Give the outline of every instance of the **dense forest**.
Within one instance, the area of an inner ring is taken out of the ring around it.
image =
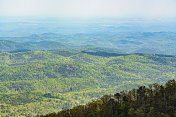
[[[0,117],[34,117],[38,116],[81,117],[118,117],[116,116],[124,117],[128,116],[135,117],[172,117],[176,116],[175,108],[175,89],[176,69],[176,21],[175,17],[165,17],[166,15],[168,4],[161,1],[163,7],[159,10],[160,2],[152,3],[149,7],[153,6],[155,11],[149,10],[152,14],[146,14],[147,17],[138,17],[134,14],[126,17],[110,17],[109,14],[114,14],[121,15],[114,10],[123,7],[123,5],[117,4],[118,0],[112,0],[99,3],[94,1],[84,0],[79,3],[79,0],[71,2],[63,1],[63,6],[61,0],[38,0],[37,2],[34,0],[0,0]],[[56,13],[62,12],[62,8],[67,6],[70,7],[63,9],[66,12],[73,14],[79,11],[84,14],[80,17],[64,17],[67,13],[63,13],[64,18]],[[93,17],[97,11],[104,11],[100,6],[105,6],[105,11],[99,14],[106,14],[107,12],[108,17]],[[142,13],[141,16],[145,16],[142,10],[138,10],[134,7],[129,7],[138,12]],[[154,18],[149,16],[158,16],[154,13],[161,11],[160,17]],[[144,9],[146,10],[149,1],[145,0],[147,4],[144,3]],[[125,9],[134,3],[126,5],[124,1]],[[35,15],[27,15],[30,11],[35,13]],[[115,1],[112,8],[108,6]],[[86,7],[90,13],[86,15]],[[84,4],[76,8],[77,4]],[[22,12],[26,16],[19,16]],[[43,12],[40,16],[37,12]],[[134,2],[137,7],[142,8]],[[44,11],[50,16],[48,18]],[[17,9],[22,7],[22,11]],[[89,7],[88,3],[93,4]],[[42,9],[47,6],[46,10]],[[18,16],[14,15],[19,12]],[[109,12],[113,9],[113,13]],[[53,10],[53,13],[48,13]],[[113,6],[120,5],[120,7]]]
[[[141,86],[136,89],[133,89],[129,91],[123,91],[119,93],[117,93],[113,95],[105,95],[103,96],[99,99],[95,99],[91,102],[85,105],[80,105],[75,107],[71,109],[64,110],[57,113],[51,113],[47,115],[42,115],[37,117],[175,117],[176,115],[176,81],[174,80],[169,80],[165,85],[165,86],[157,84],[157,83],[152,84],[147,87],[145,86]]]
[[[75,48],[75,51],[62,50],[54,51],[36,51],[18,52],[10,53],[6,52],[0,53],[0,112],[0,116],[4,117],[8,116],[13,117],[29,117],[39,115],[44,115],[49,113],[56,112],[66,109],[69,109],[76,106],[86,104],[93,99],[97,99],[106,94],[108,95],[125,90],[127,91],[133,88],[137,88],[139,86],[147,86],[156,82],[160,84],[163,84],[169,80],[176,78],[176,60],[175,56],[151,54],[140,54],[142,53],[135,54],[109,53],[107,49],[103,50],[98,48],[95,48],[89,51],[82,48],[79,52]],[[121,102],[124,104],[125,102]]]

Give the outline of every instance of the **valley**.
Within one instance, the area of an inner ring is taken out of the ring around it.
[[[175,79],[176,69],[176,60],[175,56],[171,56],[152,54],[144,54],[140,53],[136,54],[125,54],[119,53],[113,54],[108,54],[108,51],[104,52],[101,50],[96,49],[96,50],[90,52],[72,51],[65,50],[49,51],[30,51],[24,52],[10,53],[6,52],[0,53],[0,76],[1,80],[0,89],[1,116],[34,116],[53,112],[57,112],[60,110],[71,108],[78,105],[87,103],[94,99],[98,98],[105,94],[113,94],[120,91],[125,90],[129,90],[136,87],[143,85],[148,85],[156,82],[162,84],[163,84],[169,80]]]

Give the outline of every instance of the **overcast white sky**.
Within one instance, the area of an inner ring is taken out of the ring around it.
[[[0,0],[0,16],[55,16],[60,17],[64,16],[69,17],[176,17],[176,0]]]

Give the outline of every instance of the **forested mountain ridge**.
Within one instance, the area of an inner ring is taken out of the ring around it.
[[[165,86],[157,84],[157,83],[152,84],[147,87],[145,86],[141,86],[136,89],[133,89],[129,91],[123,91],[119,93],[117,93],[113,95],[105,95],[100,98],[101,99],[96,99],[89,103],[85,105],[80,105],[75,107],[71,109],[63,110],[57,113],[51,113],[46,115],[36,116],[39,117],[160,117],[175,117],[176,115],[176,81],[174,80],[169,80],[165,85]]]
[[[124,90],[128,90],[143,85],[147,85],[152,83],[157,82],[162,84],[171,79],[175,79],[176,69],[176,60],[175,56],[147,54],[115,54],[109,53],[105,51],[97,52],[99,51],[86,51],[82,52],[80,51],[74,52],[63,50],[57,51],[33,51],[13,53],[8,53],[6,52],[0,53],[0,88],[1,116],[34,116],[44,114],[51,112],[56,112],[59,110],[68,109],[81,104],[85,104],[89,102],[94,98],[98,98],[105,94],[113,94],[120,91]]]
[[[64,43],[49,41],[34,42],[30,42],[22,43],[6,40],[0,40],[0,52],[14,52],[12,53],[18,52],[33,51],[48,50],[66,49],[67,47],[67,49],[73,47],[69,45]]]
[[[66,44],[67,49],[70,45],[73,46],[85,46],[90,45],[96,47],[100,47],[104,48],[104,47],[108,48],[111,47],[111,48],[119,50],[120,52],[131,53],[140,53],[161,54],[176,55],[176,50],[175,46],[176,42],[176,32],[164,32],[160,31],[154,32],[132,32],[118,32],[118,27],[110,29],[109,27],[107,31],[100,32],[84,33],[63,34],[57,33],[44,33],[34,34],[26,36],[14,37],[15,36],[9,37],[0,37],[0,40],[8,40],[13,41],[24,44],[36,45],[36,43],[45,42],[55,42],[46,46],[47,48],[42,47],[41,49],[40,46],[35,47],[35,49],[41,50],[56,49],[60,49],[60,43],[62,44]],[[55,46],[56,44],[55,43],[58,43],[58,45],[59,46]],[[108,30],[113,30],[109,32]],[[54,46],[50,46],[53,44]]]

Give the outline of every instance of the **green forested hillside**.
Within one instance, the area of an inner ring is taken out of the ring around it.
[[[30,42],[22,43],[6,40],[0,40],[0,52],[9,52],[13,53],[17,52],[32,51],[47,50],[53,50],[70,48],[73,47],[67,44],[58,42],[50,41],[46,41],[34,42]]]
[[[0,52],[8,52],[18,50],[26,50],[30,48],[29,45],[22,44],[20,43],[7,40],[0,40]]]
[[[62,50],[58,51],[34,51],[13,53],[9,53],[5,52],[0,54],[0,88],[1,116],[32,116],[50,113],[51,112],[57,112],[58,110],[67,109],[77,105],[89,103],[93,98],[98,98],[105,94],[112,94],[124,90],[128,90],[137,87],[141,85],[147,85],[152,83],[157,82],[162,84],[171,79],[175,79],[176,69],[176,60],[175,56],[169,56],[146,54],[110,54],[106,52],[74,52]]]
[[[91,102],[85,105],[80,105],[75,107],[71,109],[64,110],[57,113],[51,113],[44,116],[42,115],[39,117],[175,117],[176,115],[176,101],[175,103],[176,97],[176,81],[174,80],[170,80],[164,86],[156,83],[149,85],[149,87],[141,86],[137,88],[139,89],[134,89],[127,92],[128,91],[123,91],[119,93],[117,93],[113,95],[105,95],[103,96],[99,99],[94,100]]]

